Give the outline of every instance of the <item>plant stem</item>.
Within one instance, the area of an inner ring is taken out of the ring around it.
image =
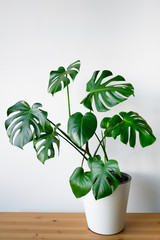
[[[62,130],[58,127],[56,128],[64,135],[62,135],[58,133],[60,137],[61,137],[65,140],[71,145],[83,156],[84,156],[84,153],[86,153],[89,155],[87,156],[91,156],[89,152],[87,152],[86,151],[85,149],[81,148],[75,143],[74,143],[68,135]],[[56,124],[51,121],[52,120],[46,119],[54,126],[56,126]],[[86,156],[85,159],[87,160]]]
[[[101,145],[101,144],[105,138],[114,128],[118,126],[118,124],[116,125],[105,134],[104,135],[100,141],[98,146],[94,154],[94,156],[95,156],[98,150]]]
[[[69,116],[70,118],[71,114],[70,102],[69,89],[69,85],[67,85],[67,95],[68,107]],[[66,77],[67,79],[67,75],[66,73]]]
[[[87,157],[85,157],[85,154],[80,151],[74,144],[71,143],[73,142],[71,142],[59,133],[57,134],[66,141],[76,149],[83,157],[84,160],[84,157],[87,161]]]
[[[84,159],[85,159],[85,155],[84,155],[82,160],[81,167],[83,167]]]
[[[106,138],[102,140],[104,141],[102,143],[105,150],[106,152]],[[105,165],[107,160],[108,162],[108,157],[107,159],[105,153],[104,155],[104,161]],[[101,130],[101,135],[103,139],[103,132]]]
[[[87,154],[91,157],[92,156],[89,150],[89,143],[87,141],[85,150]]]
[[[108,158],[104,145],[102,143],[103,141],[99,139],[98,135],[95,133],[95,135],[96,137],[99,142],[99,144],[94,154],[94,156],[95,156],[99,148],[99,146],[101,146],[105,156],[105,158],[108,162]]]
[[[85,154],[88,153],[88,155],[92,156],[91,155],[89,151],[88,142],[87,142],[85,146],[85,150],[82,161],[81,166],[82,168],[83,166],[84,161],[85,157]]]
[[[58,127],[57,129],[67,138],[71,141],[72,141],[68,135],[62,130]],[[56,126],[56,124],[51,121],[52,120],[46,119],[54,126]],[[84,151],[85,151],[85,150],[84,149]]]

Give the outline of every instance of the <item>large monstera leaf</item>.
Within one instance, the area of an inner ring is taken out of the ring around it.
[[[121,142],[122,142],[126,144],[129,142],[130,147],[135,147],[136,141],[136,132],[140,133],[139,134],[139,140],[142,147],[145,147],[150,145],[154,143],[156,139],[152,132],[151,128],[145,120],[137,113],[131,111],[129,112],[122,112],[118,115],[115,115],[111,118],[104,118],[101,123],[101,127],[105,129],[106,129],[105,132],[106,136],[109,136],[114,138],[115,140],[119,135],[120,137]]]
[[[90,80],[87,84],[87,86],[86,91],[90,93],[82,100],[83,105],[87,108],[91,110],[93,110],[92,106],[93,100],[94,99],[96,109],[100,112],[104,112],[109,110],[109,108],[114,106],[121,102],[125,101],[129,96],[134,95],[134,89],[132,85],[128,83],[120,83],[118,82],[123,82],[126,80],[121,76],[119,75],[108,80],[103,83],[101,82],[107,77],[108,77],[112,76],[112,72],[108,71],[109,70],[104,70],[101,74],[99,78],[98,77],[99,71],[95,71],[92,76]]]
[[[91,173],[89,172],[84,172],[84,169],[81,167],[79,167],[75,169],[70,178],[70,185],[74,194],[77,197],[75,198],[79,198],[87,194],[91,189],[92,184],[91,177]]]
[[[62,66],[57,69],[59,70],[54,70],[50,72],[50,77],[48,87],[48,92],[52,94],[53,95],[57,92],[62,90],[64,88],[70,83],[70,79],[74,80],[80,69],[80,62],[79,60],[75,62],[68,66],[68,68],[66,69],[63,67]]]
[[[96,157],[92,158],[89,158],[88,163],[89,166],[91,170],[91,174],[93,186],[92,185],[93,194],[96,200],[103,198],[110,195],[118,186],[120,182],[119,181],[116,177],[116,174],[121,177],[120,168],[119,170],[118,162],[115,160],[109,160],[105,163],[99,158],[101,157]]]
[[[44,128],[47,116],[47,112],[43,111],[38,108],[43,106],[39,103],[35,103],[31,108],[28,103],[24,101],[19,101],[14,105],[10,107],[7,111],[7,116],[8,116],[13,113],[15,113],[14,115],[10,117],[5,121],[5,125],[7,132],[9,139],[10,137],[10,142],[14,145],[20,148],[23,148],[23,146],[33,140],[33,131],[37,138],[38,137],[40,136],[40,130],[39,123]]]
[[[86,143],[88,142],[88,141],[93,135],[94,134],[97,127],[97,120],[94,114],[89,112],[87,112],[83,117],[82,113],[78,112],[72,115],[71,115],[68,121],[68,133],[70,137],[77,145],[81,147],[82,146]]]
[[[37,154],[37,158],[44,164],[46,160],[50,159],[55,157],[55,152],[54,145],[56,145],[59,151],[60,140],[59,139],[58,135],[56,131],[57,127],[59,127],[60,124],[57,124],[54,129],[53,129],[48,121],[46,121],[45,128],[41,130],[41,134],[37,139],[36,135],[34,139],[33,138],[33,143],[34,149],[35,149]]]

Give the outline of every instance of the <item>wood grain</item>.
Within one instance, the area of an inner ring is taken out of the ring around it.
[[[128,213],[126,217],[126,225],[124,230],[120,233],[115,235],[107,236],[99,235],[92,232],[88,229],[84,213],[0,213],[0,240],[25,240],[29,239],[40,240],[84,240],[106,240],[104,239],[111,240],[160,240],[160,213]]]

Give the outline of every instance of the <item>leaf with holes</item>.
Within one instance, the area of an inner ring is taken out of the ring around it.
[[[80,112],[74,113],[76,114],[71,115],[68,121],[68,133],[71,139],[80,147],[84,145],[93,135],[94,134],[97,127],[97,120],[94,114],[93,114],[89,112],[84,115],[84,117]]]
[[[119,75],[103,83],[101,82],[107,77],[113,76],[111,72],[107,70],[104,70],[98,79],[97,78],[99,71],[95,71],[92,76],[90,80],[87,84],[86,92],[91,92],[83,99],[81,103],[87,108],[93,111],[92,104],[94,98],[95,105],[98,112],[104,112],[109,110],[108,106],[109,107],[112,107],[126,100],[129,96],[134,95],[134,89],[132,85],[128,83],[119,83],[118,85],[118,82],[123,82],[126,80],[121,76]],[[113,82],[117,82],[114,85]]]
[[[70,79],[74,80],[80,69],[80,62],[79,60],[75,62],[68,66],[67,70],[63,67],[62,66],[57,69],[59,70],[54,70],[50,72],[50,77],[48,87],[48,92],[52,94],[53,95],[57,92],[62,90],[62,88],[64,88],[70,83]]]
[[[114,190],[118,187],[119,183],[119,181],[116,177],[115,174],[116,174],[121,177],[120,168],[119,170],[118,162],[115,160],[109,160],[104,164],[102,160],[98,157],[97,157],[92,158],[91,156],[88,160],[88,164],[91,170],[91,174],[93,186],[92,185],[93,194],[96,200],[103,198],[112,194],[112,185]]]
[[[15,113],[14,115],[10,117],[5,121],[5,125],[7,132],[8,136],[10,139],[11,144],[12,144],[20,148],[23,148],[23,146],[33,140],[33,132],[35,133],[36,137],[40,137],[40,132],[39,123],[44,128],[47,116],[47,112],[43,111],[38,108],[43,106],[39,103],[35,103],[31,108],[28,103],[24,101],[19,101],[14,105],[10,107],[7,111],[7,116],[8,116],[13,113]]]
[[[59,152],[59,149],[60,141],[58,135],[56,131],[57,127],[59,127],[60,124],[57,124],[54,129],[53,129],[48,121],[46,121],[46,127],[44,128],[44,132],[42,129],[40,137],[36,137],[33,139],[33,143],[34,149],[35,149],[37,154],[37,158],[44,164],[46,160],[51,159],[49,158],[54,158],[55,154],[54,143],[57,147]]]
[[[114,115],[112,118],[108,119],[109,118],[104,118],[101,123],[101,127],[105,129],[105,133],[107,136],[108,132],[115,140],[118,136],[120,136],[120,140],[125,144],[129,143],[131,147],[135,147],[136,141],[136,132],[140,133],[139,134],[139,138],[141,146],[144,147],[148,146],[154,143],[156,139],[153,133],[151,128],[148,124],[138,113],[130,111],[131,112],[122,112],[118,115]]]
[[[84,172],[84,169],[81,167],[79,167],[75,169],[70,178],[70,185],[74,194],[77,197],[75,198],[79,198],[86,195],[91,189],[92,184],[90,172]]]

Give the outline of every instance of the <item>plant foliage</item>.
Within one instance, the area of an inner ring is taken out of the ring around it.
[[[8,116],[13,113],[15,113],[15,114],[8,118],[5,122],[5,126],[7,130],[7,133],[10,139],[10,142],[14,145],[18,147],[23,148],[23,146],[33,140],[33,132],[32,127],[34,130],[34,132],[37,138],[40,137],[41,132],[39,126],[37,122],[37,120],[42,127],[42,129],[45,125],[45,124],[47,116],[47,112],[43,111],[38,108],[43,106],[39,103],[35,103],[31,108],[28,103],[24,101],[19,101],[14,105],[9,108],[7,112],[7,116]]]
[[[8,118],[5,122],[5,125],[9,139],[12,144],[22,149],[25,145],[33,140],[33,145],[38,159],[43,163],[48,159],[55,157],[55,147],[59,153],[60,140],[61,138],[71,145],[75,150],[79,152],[82,157],[82,163],[73,172],[70,178],[70,185],[74,195],[78,198],[86,195],[91,189],[96,200],[109,196],[118,187],[121,178],[121,174],[117,160],[109,160],[105,143],[108,137],[112,137],[115,139],[119,136],[122,143],[128,144],[132,147],[135,147],[138,136],[142,147],[146,147],[154,143],[156,139],[151,128],[146,121],[139,114],[132,111],[128,112],[121,112],[111,117],[103,114],[103,118],[100,122],[101,137],[97,133],[98,122],[96,117],[92,112],[94,103],[98,112],[106,112],[116,105],[126,100],[132,95],[134,95],[134,89],[132,84],[126,82],[122,76],[118,75],[114,77],[112,73],[108,70],[99,71],[95,71],[87,84],[86,90],[88,95],[80,102],[91,111],[84,114],[77,112],[70,114],[70,108],[69,85],[71,80],[74,81],[80,69],[80,61],[78,60],[67,67],[67,69],[61,66],[56,70],[51,71],[48,87],[48,92],[53,95],[67,87],[67,95],[69,118],[67,124],[67,133],[60,128],[60,123],[56,124],[47,118],[48,113],[39,108],[43,107],[40,103],[36,103],[31,107],[26,101],[19,101],[8,109],[7,114]],[[94,136],[98,142],[96,149],[91,151],[89,142]],[[86,159],[90,171],[85,171],[83,164]],[[96,153],[102,148],[104,158]]]
[[[101,157],[95,157],[93,158],[89,158],[89,165],[91,170],[91,174],[93,186],[92,185],[93,193],[93,194],[96,200],[100,199],[104,197],[109,196],[112,192],[114,190],[117,188],[119,184],[119,180],[115,177],[114,173],[121,177],[120,168],[119,170],[118,162],[115,160],[109,160],[105,163],[99,158]],[[112,187],[113,185],[113,189],[112,191]]]
[[[101,122],[101,128],[107,129],[105,131],[105,135],[108,136],[112,137],[115,139],[119,136],[120,136],[120,140],[125,144],[129,143],[130,147],[135,147],[136,141],[136,132],[140,133],[139,134],[139,138],[141,146],[144,147],[148,146],[155,142],[156,138],[153,134],[152,130],[145,120],[137,113],[131,111],[127,113],[125,112],[120,112],[120,114],[119,115],[115,115],[111,118],[104,118]]]
[[[77,145],[81,147],[86,143],[88,142],[88,141],[93,135],[94,134],[97,127],[97,120],[94,114],[87,112],[83,117],[82,113],[78,112],[72,115],[71,115],[68,121],[68,133],[70,137]]]
[[[89,172],[84,172],[84,169],[81,167],[79,167],[75,169],[70,178],[70,184],[73,192],[76,197],[79,198],[87,194],[91,189],[92,184],[91,177],[91,173]]]
[[[57,147],[59,151],[60,140],[59,139],[58,132],[57,134],[56,129],[59,125],[58,123],[54,129],[53,129],[48,121],[46,121],[46,125],[44,129],[45,130],[41,129],[41,135],[38,137],[35,136],[34,140],[33,138],[33,145],[35,150],[37,154],[37,158],[43,163],[45,163],[45,161],[56,156],[55,155],[54,143]]]
[[[48,87],[48,92],[52,94],[53,95],[57,92],[62,90],[64,88],[70,83],[70,79],[74,80],[80,69],[80,61],[78,60],[67,67],[67,69],[61,66],[57,69],[59,70],[52,70],[50,73],[50,77]]]
[[[109,110],[108,106],[109,107],[112,107],[126,100],[130,96],[134,94],[134,89],[132,85],[128,83],[120,83],[126,81],[123,77],[119,75],[108,80],[103,83],[101,82],[106,78],[112,76],[111,72],[107,70],[103,70],[99,78],[97,77],[99,73],[99,71],[95,71],[92,76],[90,80],[87,84],[87,86],[86,91],[90,93],[83,99],[81,103],[86,107],[91,110],[93,110],[92,106],[93,98],[94,100],[97,111],[101,112],[105,112]],[[115,83],[115,84],[112,83],[116,82]]]

